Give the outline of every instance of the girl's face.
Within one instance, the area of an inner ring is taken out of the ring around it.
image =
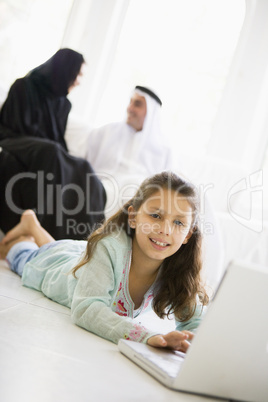
[[[180,248],[182,244],[186,244],[191,235],[191,227],[193,211],[191,206],[186,198],[172,190],[164,189],[160,189],[145,201],[136,213],[132,206],[129,207],[129,226],[135,229],[135,235],[133,241],[133,253],[137,251],[141,257],[158,261],[160,265],[164,259],[172,255]]]

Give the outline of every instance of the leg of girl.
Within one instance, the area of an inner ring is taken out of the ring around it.
[[[6,244],[17,239],[21,236],[32,236],[36,244],[40,247],[45,244],[55,241],[55,240],[40,224],[33,210],[26,210],[21,217],[20,223],[8,232],[2,240],[1,244]]]
[[[22,276],[24,265],[39,252],[39,247],[54,242],[54,240],[45,229],[42,228],[36,217],[35,213],[31,210],[27,210],[22,215],[20,223],[14,227],[11,231],[9,231],[0,244],[0,258],[3,259],[5,258],[13,271]]]

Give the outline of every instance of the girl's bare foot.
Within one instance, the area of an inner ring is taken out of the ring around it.
[[[14,240],[7,243],[6,244],[0,243],[0,259],[5,259],[8,253],[12,246],[20,242],[24,241],[35,242],[33,237],[29,236],[20,236]]]
[[[19,224],[18,224],[6,234],[2,240],[1,244],[6,244],[16,239],[21,236],[33,236],[34,229],[39,226],[40,228],[40,224],[33,210],[27,210],[22,214],[21,219]]]
[[[37,245],[40,247],[45,244],[55,241],[55,240],[40,224],[33,210],[26,210],[21,217],[20,223],[17,225],[7,233],[0,243],[4,245],[10,243],[8,242],[14,241],[18,238],[22,236],[32,236]]]

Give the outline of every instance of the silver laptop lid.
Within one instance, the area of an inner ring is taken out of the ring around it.
[[[245,401],[268,401],[268,268],[250,265],[235,260],[229,265],[221,284],[213,300],[190,348],[181,370],[174,384],[175,388],[186,391]]]

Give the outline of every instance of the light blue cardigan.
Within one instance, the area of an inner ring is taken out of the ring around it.
[[[77,263],[85,251],[86,241],[77,241],[67,240],[55,242],[53,246],[40,253],[25,265],[22,277],[22,281],[25,286],[41,291],[49,298],[61,304],[71,308],[71,316],[74,323],[104,338],[116,343],[122,338],[133,340],[146,343],[148,338],[156,334],[133,321],[133,318],[137,316],[149,306],[152,298],[153,288],[149,289],[145,296],[142,304],[138,310],[134,310],[134,305],[128,290],[128,274],[130,266],[132,247],[132,240],[123,230],[99,241],[91,260],[77,271],[77,279],[69,272]],[[196,329],[201,319],[201,306],[189,322],[176,322],[176,329],[181,330],[185,329],[190,330]]]

